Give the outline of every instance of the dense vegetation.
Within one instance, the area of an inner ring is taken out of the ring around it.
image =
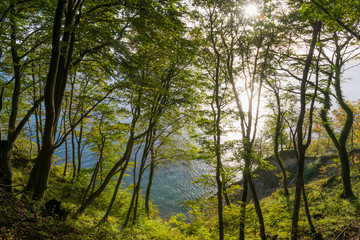
[[[279,238],[346,239],[359,236],[358,180],[360,176],[357,150],[359,146],[359,101],[349,101],[343,93],[344,74],[358,63],[360,35],[359,31],[360,1],[320,0],[209,1],[115,0],[30,0],[2,0],[0,6],[0,202],[3,206],[0,233],[1,238],[50,238],[58,234],[60,238],[157,239],[273,239]],[[154,175],[166,168],[184,164],[190,172],[195,161],[206,164],[210,170],[195,181],[205,188],[214,189],[216,194],[183,202],[190,211],[162,220],[151,200]],[[277,171],[276,191],[270,198],[259,201],[264,195],[259,188],[263,174]],[[291,170],[283,152],[295,152]],[[85,166],[84,155],[89,151],[97,159]],[[327,162],[320,156],[336,155]]]

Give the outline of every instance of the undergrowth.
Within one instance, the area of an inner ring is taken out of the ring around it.
[[[184,203],[189,209],[189,215],[179,214],[167,219],[158,218],[156,207],[152,205],[152,214],[147,218],[143,204],[140,205],[138,220],[124,229],[122,226],[131,196],[131,187],[122,189],[119,193],[115,204],[107,221],[99,225],[99,222],[105,213],[112,195],[113,182],[100,197],[95,200],[85,212],[76,220],[70,217],[75,212],[81,203],[89,181],[89,174],[85,171],[75,179],[69,176],[63,176],[63,170],[61,166],[55,166],[52,171],[51,181],[46,196],[46,200],[53,198],[62,201],[62,205],[71,210],[67,223],[72,229],[77,229],[78,233],[77,239],[149,239],[210,240],[218,238],[216,204],[216,199],[213,197],[188,201]],[[360,201],[356,199],[341,199],[342,186],[341,177],[336,175],[330,177],[327,171],[333,171],[334,166],[321,167],[321,160],[314,162],[314,166],[321,169],[320,177],[308,183],[306,189],[310,210],[316,230],[322,234],[325,239],[349,239],[359,236]],[[277,239],[289,239],[291,230],[291,220],[294,196],[294,189],[290,189],[290,197],[284,197],[282,188],[278,190],[269,197],[261,200],[261,205],[267,234],[273,236],[278,235]],[[238,239],[239,234],[240,214],[239,202],[234,202],[229,206],[224,207],[224,217],[225,239]],[[249,203],[246,210],[246,239],[259,239],[259,225],[253,204]],[[301,239],[311,239],[310,229],[306,220],[303,205],[300,213],[299,228]],[[360,164],[356,163],[352,168],[352,178],[353,190],[356,196],[360,196],[360,176],[359,172]],[[15,184],[21,186],[27,177],[27,166],[16,169],[14,176]],[[0,231],[3,237],[13,235],[14,228],[9,227]],[[54,225],[54,221],[42,222],[44,229],[50,228],[46,224]],[[44,236],[49,233],[43,232]]]

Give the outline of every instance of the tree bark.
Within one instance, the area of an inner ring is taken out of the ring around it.
[[[304,182],[302,185],[302,194],[304,201],[304,206],[305,210],[308,223],[312,234],[316,233],[315,227],[314,226],[312,222],[311,216],[309,208],[306,194],[305,189]]]
[[[262,240],[266,240],[267,239],[265,231],[265,226],[263,217],[260,205],[259,200],[257,196],[256,190],[254,185],[253,182],[252,178],[250,174],[247,175],[248,181],[248,183],[253,196],[254,206],[255,204],[255,210],[257,214],[260,226],[260,237]]]
[[[24,195],[29,195],[33,193],[32,198],[35,199],[42,199],[44,195],[46,188],[53,156],[55,131],[56,124],[55,117],[54,94],[56,81],[56,77],[58,73],[61,43],[60,38],[62,26],[62,19],[65,7],[66,0],[59,0],[57,6],[54,19],[51,60],[46,83],[45,92],[45,101],[46,117],[44,131],[44,135],[42,141],[42,147],[36,159],[36,162],[32,170],[26,187],[24,191]]]
[[[317,40],[321,30],[321,22],[317,21],[316,23],[312,24],[313,30],[311,43],[309,51],[306,60],[304,68],[303,73],[301,84],[301,90],[300,101],[301,105],[300,112],[297,124],[297,134],[298,167],[298,171],[296,180],[296,184],[294,206],[293,211],[292,222],[291,239],[296,240],[298,232],[298,224],[301,196],[303,185],[303,178],[305,161],[305,157],[306,149],[311,140],[308,138],[306,144],[303,143],[303,127],[305,118],[306,108],[306,88],[310,69]],[[311,136],[311,128],[309,132],[309,137]]]
[[[239,240],[245,240],[245,227],[246,209],[247,200],[248,188],[248,179],[245,175],[245,171],[243,171],[243,187],[241,203],[240,210],[240,225]],[[247,168],[246,165],[245,168]]]
[[[111,201],[109,205],[105,214],[100,222],[100,225],[103,222],[107,221],[107,220],[109,216],[114,203],[116,203],[115,202],[119,188],[120,188],[123,177],[127,169],[127,166],[129,162],[129,159],[127,159],[127,160],[124,165],[125,166],[122,166],[121,172],[118,179],[117,183],[115,187]]]
[[[155,158],[154,145],[152,145],[151,148],[150,172],[149,175],[148,183],[145,196],[145,210],[148,217],[150,216],[150,206],[149,208],[150,194],[152,185],[153,175],[154,177],[155,165]]]

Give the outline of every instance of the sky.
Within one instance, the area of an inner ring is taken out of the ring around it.
[[[346,100],[354,101],[360,99],[360,65],[356,66],[353,65],[360,64],[360,61],[356,61],[358,62],[351,65],[355,67],[353,67],[344,72],[343,79],[345,79],[345,81],[342,86],[344,96]]]

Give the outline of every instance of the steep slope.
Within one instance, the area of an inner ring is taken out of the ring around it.
[[[263,160],[267,161],[275,168],[271,170],[256,169],[254,172],[255,178],[255,184],[258,196],[261,199],[269,196],[278,189],[282,187],[281,183],[282,177],[280,168],[277,162],[274,157],[270,157]],[[327,176],[328,177],[334,176],[339,173],[339,170],[333,166],[334,160],[338,156],[333,155],[331,156],[325,156],[317,158],[315,157],[307,157],[305,161],[305,171],[304,176],[305,184],[311,180]],[[291,187],[295,182],[297,172],[297,163],[296,156],[294,151],[282,151],[281,154],[283,161],[284,166],[288,174],[288,187]],[[240,190],[235,196],[235,200],[239,201],[242,193]],[[327,171],[326,175],[321,176],[321,169],[325,167]],[[247,200],[249,201],[252,199],[252,195],[250,191],[249,191]],[[242,180],[235,184],[242,186]],[[354,155],[358,152],[353,151]]]

